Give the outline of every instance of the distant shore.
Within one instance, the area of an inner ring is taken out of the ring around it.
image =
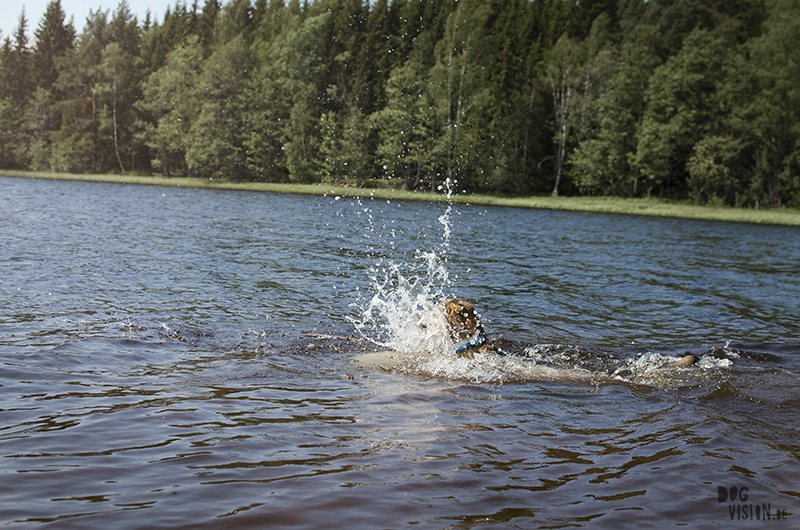
[[[362,197],[389,200],[416,200],[514,207],[594,212],[681,218],[765,224],[800,226],[800,210],[781,208],[753,209],[702,205],[651,198],[585,197],[511,196],[483,194],[454,194],[449,198],[439,193],[415,192],[389,188],[361,188],[344,186],[332,183],[304,184],[223,181],[195,178],[104,174],[78,174],[0,170],[0,176],[166,186],[281,193],[311,194],[338,197]]]

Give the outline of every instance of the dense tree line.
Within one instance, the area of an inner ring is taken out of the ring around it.
[[[181,0],[166,10],[160,22],[134,18],[124,0],[113,11],[93,10],[79,33],[68,21],[59,0],[51,0],[31,39],[24,10],[12,35],[5,37],[0,52],[0,164],[1,168],[79,172],[133,172],[221,179],[311,182],[346,180],[369,185],[387,181],[413,189],[438,189],[448,177],[459,189],[519,193],[655,196],[750,206],[800,205],[800,0],[322,0],[301,3],[296,0],[206,0],[203,6]]]

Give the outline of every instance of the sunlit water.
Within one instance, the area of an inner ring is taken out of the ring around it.
[[[630,528],[795,527],[800,506],[800,389],[800,231],[796,228],[486,207],[0,178],[0,523],[7,527],[100,528]],[[432,351],[388,371],[363,367],[353,360],[365,352],[425,342],[401,314],[433,307],[445,296],[472,300],[481,313],[490,336],[510,354],[461,359]],[[701,359],[691,368],[661,371],[654,368],[689,351]]]

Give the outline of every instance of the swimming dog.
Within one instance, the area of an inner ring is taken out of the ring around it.
[[[447,300],[444,304],[444,315],[446,328],[454,347],[454,352],[457,356],[473,359],[476,352],[486,352],[503,353],[500,349],[489,343],[485,331],[472,303],[461,300]],[[688,354],[682,357],[657,368],[660,369],[670,369],[690,366],[699,360],[694,355]]]
[[[520,344],[499,338],[490,342],[473,304],[467,301],[451,299],[436,304],[422,311],[413,313],[413,319],[409,324],[419,326],[431,349],[411,350],[402,347],[390,350],[385,350],[363,353],[355,358],[359,366],[391,371],[396,369],[430,371],[427,362],[445,352],[440,347],[447,347],[451,355],[470,360],[479,356],[481,363],[485,361],[499,370],[525,377],[532,377],[566,381],[617,382],[621,379],[614,374],[609,375],[601,362],[599,369],[582,368],[571,362],[569,366],[549,363],[540,364],[534,355],[528,352],[529,348],[522,349]],[[655,368],[655,373],[667,369],[678,369],[692,365],[698,360],[694,355],[688,354]],[[459,370],[465,369],[463,363],[452,363],[452,366],[460,366]],[[432,371],[441,376],[440,365]],[[499,356],[484,358],[482,354],[492,354]],[[525,363],[526,357],[534,362]],[[593,355],[585,349],[586,355]],[[647,369],[649,374],[654,369]],[[624,360],[614,358],[620,362]]]

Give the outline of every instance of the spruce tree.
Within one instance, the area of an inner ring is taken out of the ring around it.
[[[61,0],[51,0],[48,4],[46,11],[35,33],[36,41],[34,55],[35,74],[37,86],[45,90],[50,90],[58,76],[56,65],[57,58],[63,56],[67,50],[73,47],[75,36],[75,30],[71,23],[65,23],[65,15],[61,5]]]

